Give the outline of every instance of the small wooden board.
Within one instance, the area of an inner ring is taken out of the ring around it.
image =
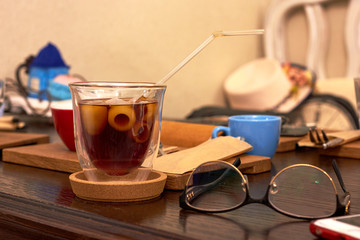
[[[212,132],[216,126],[214,125],[201,124],[181,122],[172,121],[168,121],[162,120],[161,138],[161,142],[165,145],[171,146],[190,147],[194,147],[202,143],[211,138]],[[296,149],[297,142],[304,137],[284,137],[280,136],[277,152],[283,152],[292,151]]]
[[[239,168],[243,174],[253,174],[265,172],[270,170],[271,168],[271,162],[270,158],[266,157],[250,155],[242,154],[244,155],[240,155],[241,163],[240,167]],[[165,185],[165,189],[174,190],[183,190],[191,174],[191,172],[187,172],[189,173],[181,174],[167,174],[167,180]],[[235,159],[236,158],[232,158],[226,161],[232,163]]]
[[[79,163],[76,152],[71,151],[70,152],[62,142],[54,142],[56,143],[41,144],[4,149],[3,152],[3,161],[42,168],[72,173],[82,170]]]
[[[281,152],[294,151],[296,148],[298,140],[299,141],[304,137],[280,137],[278,146],[276,152]]]
[[[49,136],[45,134],[24,133],[12,132],[0,132],[0,149],[3,149],[13,147],[35,144],[49,143]]]
[[[217,126],[211,125],[199,124],[183,122],[171,121],[167,121],[163,120],[161,123],[161,140],[162,144],[169,146],[178,146],[186,148],[194,147],[210,139],[213,129]]]
[[[360,140],[352,142],[351,142],[337,147],[325,149],[320,149],[320,154],[322,155],[338,157],[352,158],[356,159],[360,159]]]
[[[72,173],[79,171],[81,171],[81,169],[76,152],[69,151],[62,142],[57,142],[53,143],[42,144],[4,149],[3,152],[3,161],[24,165]],[[271,163],[270,158],[266,157],[247,155],[240,155],[241,159],[241,169],[243,173],[252,174],[269,171],[271,167]],[[187,180],[191,173],[187,173],[185,174],[167,174],[168,176],[165,189],[178,190],[183,189]],[[235,158],[227,160],[232,163]]]

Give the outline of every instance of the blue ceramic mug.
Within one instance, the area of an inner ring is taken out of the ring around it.
[[[241,137],[245,138],[245,141],[252,145],[253,149],[247,154],[262,156],[266,156],[272,158],[276,151],[278,144],[280,136],[281,128],[281,117],[277,116],[265,115],[238,115],[229,117],[228,122],[229,127],[221,126],[215,127],[212,133],[212,138],[215,138],[221,133],[226,136]]]

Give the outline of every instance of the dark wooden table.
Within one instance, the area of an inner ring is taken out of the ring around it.
[[[293,239],[314,239],[309,230],[309,222],[285,216],[263,205],[257,204],[251,204],[230,212],[217,214],[202,214],[190,211],[181,210],[178,202],[180,191],[166,191],[158,198],[144,202],[124,203],[108,203],[89,201],[77,198],[72,191],[68,178],[70,174],[8,163],[0,162],[0,239],[151,239]],[[341,190],[331,165],[332,157],[320,156],[317,150],[309,149],[299,149],[291,152],[276,154],[272,161],[272,168],[271,172],[249,176],[251,196],[260,198],[264,195],[271,177],[278,171],[287,166],[298,163],[309,163],[322,168],[332,176],[338,189]],[[360,214],[360,160],[340,158],[337,161],[348,189],[351,193],[351,214]],[[39,130],[50,133],[53,141],[58,140],[51,125],[39,122],[44,126],[30,128],[26,131]]]

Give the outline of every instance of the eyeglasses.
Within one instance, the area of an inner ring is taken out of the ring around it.
[[[341,187],[344,193],[344,197],[340,199],[334,183],[331,177],[323,170],[315,166],[307,164],[297,164],[284,168],[274,176],[270,182],[265,196],[261,199],[253,199],[249,194],[249,186],[247,177],[242,174],[237,167],[241,164],[239,157],[233,164],[222,161],[214,161],[203,163],[195,169],[189,178],[184,191],[180,197],[180,207],[184,209],[189,209],[204,212],[223,212],[230,211],[250,203],[257,203],[264,204],[281,213],[292,217],[308,219],[322,218],[347,214],[350,204],[350,194],[346,189],[335,160],[332,163],[335,172]]]

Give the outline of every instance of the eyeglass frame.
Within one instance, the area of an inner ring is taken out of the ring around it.
[[[351,197],[350,192],[347,191],[339,169],[335,160],[332,161],[332,166],[334,170],[341,187],[345,195],[342,204],[337,190],[337,189],[333,180],[327,172],[320,168],[313,165],[307,164],[296,164],[286,167],[281,170],[271,179],[266,192],[263,198],[257,199],[251,197],[249,190],[249,183],[247,177],[241,173],[241,171],[237,168],[240,166],[241,162],[240,158],[237,158],[232,165],[225,161],[210,161],[202,164],[195,168],[193,172],[190,176],[186,183],[185,188],[179,198],[179,204],[181,208],[188,210],[194,210],[199,212],[210,213],[218,213],[231,211],[239,208],[248,204],[255,203],[263,204],[280,213],[292,217],[302,219],[309,219],[307,220],[329,217],[345,215],[349,213],[350,201]],[[277,176],[288,169],[301,166],[311,167],[321,171],[329,178],[335,191],[336,199],[336,209],[333,214],[328,216],[314,217],[307,217],[294,214],[287,213],[280,210],[273,206],[269,200],[269,193],[273,183]],[[240,174],[245,184],[246,188],[246,195],[245,200],[241,203],[227,209],[219,210],[207,210],[194,207],[190,205],[187,201],[189,197],[186,191],[191,177],[195,171],[197,169],[201,166],[211,162],[217,162],[226,164]]]

